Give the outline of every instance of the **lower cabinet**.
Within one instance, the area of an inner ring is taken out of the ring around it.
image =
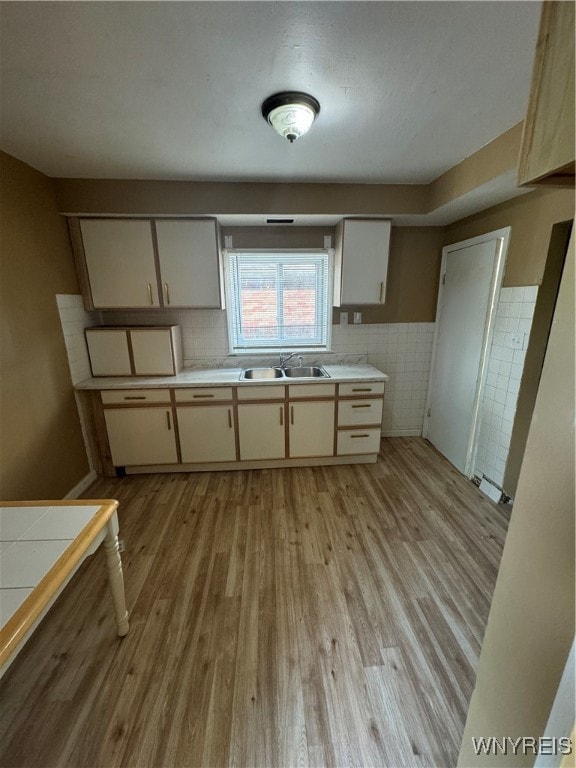
[[[183,463],[236,461],[236,440],[232,405],[223,406],[199,406],[177,407],[177,415],[182,461]]]
[[[284,385],[244,387],[204,387],[168,389],[135,388],[101,391],[101,397],[113,466],[129,467],[177,464],[194,465],[245,462],[339,458],[349,456],[375,456],[379,450],[383,399],[368,385],[337,393],[335,385]]]
[[[317,457],[332,456],[334,452],[334,400],[325,402],[290,402],[289,407],[289,458],[308,457]]]
[[[113,465],[118,466],[126,466],[177,463],[177,449],[171,407],[140,407],[105,409],[104,413]]]
[[[278,459],[285,459],[285,410],[284,403],[259,403],[257,404],[239,404],[238,409],[238,423],[241,460]]]

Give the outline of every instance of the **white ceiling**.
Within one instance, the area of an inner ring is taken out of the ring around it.
[[[507,2],[248,2],[1,2],[1,147],[52,177],[399,183],[427,183],[523,119],[526,109],[541,2],[514,0]],[[321,113],[307,136],[291,145],[268,127],[260,113],[261,102],[271,93],[288,89],[308,91],[321,102]]]

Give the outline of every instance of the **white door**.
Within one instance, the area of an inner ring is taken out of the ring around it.
[[[462,473],[470,475],[475,444],[479,402],[485,376],[486,357],[491,336],[494,312],[501,281],[508,230],[506,230],[444,248],[436,325],[435,350],[428,397],[428,415],[423,434]]]

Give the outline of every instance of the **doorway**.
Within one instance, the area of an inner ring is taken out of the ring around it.
[[[496,308],[502,280],[510,232],[509,227],[445,247],[443,251],[430,381],[427,400],[423,434],[457,469],[468,477],[472,476],[477,441],[479,408],[487,370],[487,357],[493,333]]]

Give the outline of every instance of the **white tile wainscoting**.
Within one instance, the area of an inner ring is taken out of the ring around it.
[[[478,446],[474,469],[474,475],[487,478],[505,491],[503,481],[510,444],[519,391],[538,290],[538,286],[501,288],[495,326],[489,358],[486,384],[480,412],[480,425]]]

